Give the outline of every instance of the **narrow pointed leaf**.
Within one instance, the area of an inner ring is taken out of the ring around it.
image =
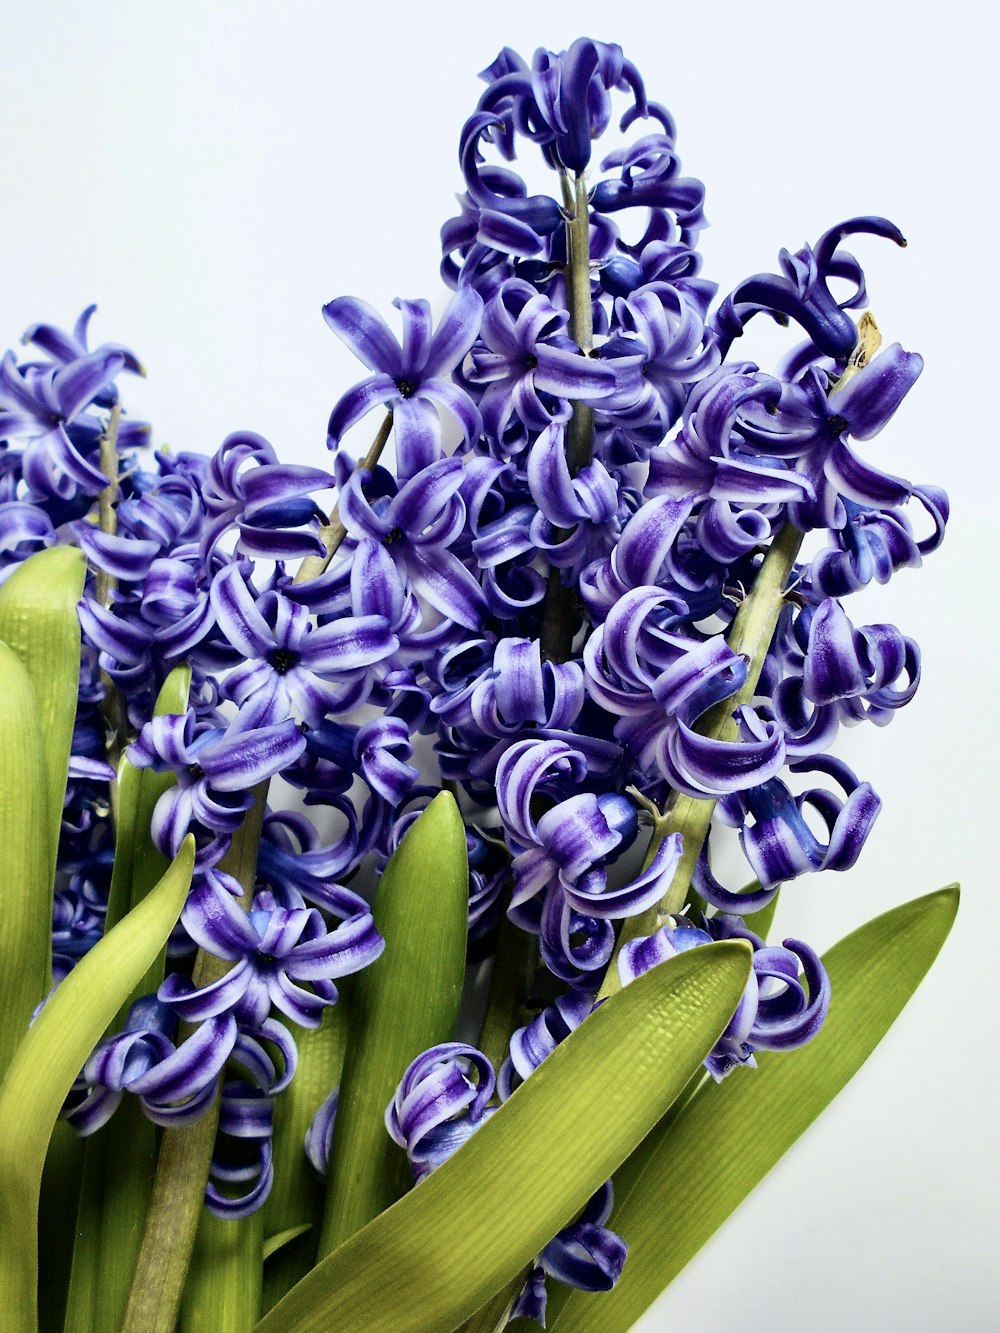
[[[39,1188],[47,1146],[59,1111],[82,1065],[111,1022],[121,1002],[157,954],[179,916],[190,884],[194,855],[193,839],[188,838],[161,882],[140,907],[134,910],[84,956],[42,1009],[16,1053],[0,1091],[0,1309],[19,1311],[25,1333],[32,1333],[36,1325],[37,1223]]]
[[[263,1258],[266,1261],[293,1241],[306,1234],[311,1229],[309,1223],[299,1224],[266,1239],[262,1247]]]
[[[592,1194],[654,1126],[718,1038],[735,1009],[749,973],[750,953],[744,942],[730,941],[687,952],[649,971],[609,1000],[568,1036],[458,1152],[407,1195],[316,1266],[257,1326],[261,1333],[446,1333],[473,1313],[575,1217]]]
[[[350,1024],[328,1180],[326,1210],[318,1253],[327,1254],[392,1203],[407,1189],[409,1178],[405,1157],[384,1131],[384,1113],[408,1064],[428,1047],[451,1039],[458,1015],[465,965],[469,887],[465,829],[458,807],[450,792],[440,792],[407,832],[380,879],[374,902],[375,923],[386,942],[384,954],[355,978],[350,997]]]
[[[159,1133],[134,1099],[127,1098],[108,1126],[85,1141],[86,1166],[77,1214],[65,1333],[118,1333],[141,1243],[156,1162]],[[109,929],[144,898],[170,863],[155,846],[150,835],[151,812],[161,793],[176,781],[174,774],[135,768],[124,755],[118,767],[115,851],[105,929]],[[186,712],[191,678],[190,666],[175,667],[161,687],[154,710],[154,716]],[[139,996],[155,992],[164,975],[165,948],[158,953],[121,1005],[113,1028],[120,1031],[130,1006]]]
[[[303,1151],[306,1133],[319,1108],[340,1079],[349,1025],[348,986],[342,986],[338,1003],[325,1010],[319,1029],[297,1031],[298,1064],[291,1085],[277,1098],[274,1111],[273,1153],[274,1185],[261,1211],[264,1225],[264,1260],[263,1313],[276,1303],[312,1267],[323,1216],[324,1187]]]
[[[746,926],[766,941],[769,937],[781,895],[779,890],[767,905],[758,911],[745,915],[743,919]],[[746,886],[745,892],[751,892],[759,890],[760,886],[757,880]]]
[[[616,1205],[610,1223],[629,1245],[629,1257],[618,1285],[610,1292],[596,1296],[574,1291],[563,1301],[549,1327],[561,1333],[625,1333],[858,1070],[888,1030],[931,965],[950,929],[959,901],[955,885],[886,912],[839,942],[822,960],[830,976],[834,1000],[822,1031],[810,1044],[794,1052],[760,1054],[757,1071],[737,1071],[720,1085],[706,1084],[662,1130],[659,1125],[615,1177]]]
[[[203,1208],[199,1218],[196,1243],[185,1286],[178,1333],[250,1333],[260,1315],[262,1264],[263,1221],[259,1211],[239,1220],[221,1219]]]
[[[48,962],[51,943],[52,907],[52,882],[48,841],[42,830],[47,824],[47,782],[34,690],[19,657],[4,643],[0,643],[0,924],[0,1080],[27,1030],[32,1013],[48,989]]]
[[[152,769],[138,769],[130,763],[126,754],[120,762],[118,774],[118,802],[115,857],[109,894],[108,920],[112,925],[140,901],[165,871],[168,861],[154,844],[150,832],[152,811],[162,793],[177,782],[173,771],[157,772]],[[182,664],[171,671],[159,692],[154,709],[154,717],[187,712],[192,668]]]
[[[32,555],[0,586],[0,637],[20,658],[32,682],[37,701],[48,787],[45,835],[49,840],[50,867],[53,876],[78,696],[81,634],[76,606],[83,592],[86,569],[83,552],[72,546],[55,546]]]

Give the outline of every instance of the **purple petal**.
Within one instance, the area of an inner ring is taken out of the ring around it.
[[[387,324],[371,306],[359,299],[345,296],[335,299],[323,307],[323,315],[326,321],[357,357],[373,371],[386,373],[394,382],[402,376],[402,353],[399,345]]]

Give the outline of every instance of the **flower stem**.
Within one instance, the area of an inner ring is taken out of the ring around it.
[[[164,1130],[147,1220],[121,1333],[174,1333],[204,1198],[221,1106],[218,1095],[207,1112],[191,1126]],[[249,911],[255,879],[258,850],[266,800],[266,783],[255,790],[255,799],[220,866],[236,877],[245,889],[242,904]],[[232,964],[199,949],[191,977],[196,989],[223,977]]]
[[[121,417],[120,404],[116,402],[112,408],[108,425],[99,442],[99,455],[101,471],[108,477],[108,484],[98,495],[98,525],[101,532],[113,536],[117,535],[117,506],[119,495],[119,465],[117,443]],[[127,727],[127,715],[124,699],[111,677],[103,669],[100,674],[105,693],[101,707],[106,729],[106,758],[113,768],[118,769]],[[94,598],[98,605],[105,609],[109,608],[115,591],[117,580],[103,569],[97,569]],[[117,782],[112,780],[109,792],[113,815],[117,820]]]
[[[590,279],[589,206],[585,177],[581,173],[574,176],[571,191],[567,177],[563,177],[564,193],[572,202],[567,222],[567,240],[568,260],[566,276],[567,299],[570,312],[570,332],[583,354],[588,356],[593,346],[593,312]],[[557,662],[567,661],[571,654],[577,616],[575,590],[563,582],[560,569],[552,568],[549,574],[543,610],[541,649],[544,658]],[[571,476],[575,476],[590,463],[593,454],[594,424],[593,410],[588,404],[574,402],[566,436],[566,455]],[[563,541],[571,535],[571,530],[562,530],[558,538]]]
[[[535,972],[538,953],[535,937],[519,928],[504,914],[501,920],[487,1007],[477,1046],[498,1072],[507,1055],[510,1037],[517,1028],[529,1022],[533,1015],[527,1003]]]
[[[98,525],[101,532],[114,536],[117,532],[117,516],[116,509],[119,493],[119,478],[117,442],[121,416],[121,406],[116,402],[111,412],[108,427],[99,440],[99,454],[101,471],[110,478],[108,484],[100,493],[98,499]],[[116,582],[113,576],[102,570],[98,570],[96,578],[95,599],[103,609],[109,606]]]
[[[729,646],[748,660],[747,679],[737,695],[721,701],[704,715],[697,729],[701,735],[726,742],[738,740],[738,725],[733,715],[739,707],[752,701],[778,620],[787,587],[804,535],[789,522],[776,535],[760,566],[752,589],[743,601],[733,621],[728,638]],[[681,859],[664,899],[641,915],[626,920],[599,996],[603,999],[620,989],[616,960],[621,947],[632,939],[654,933],[667,917],[680,911],[687,900],[695,867],[708,835],[716,803],[715,798],[698,798],[673,792],[661,816],[655,820],[645,864],[649,865],[664,839],[674,832],[682,834],[683,849]]]
[[[239,1220],[221,1219],[202,1208],[198,1224],[197,1240],[184,1298],[179,1333],[250,1333],[261,1316],[263,1225],[260,1210]]]
[[[296,584],[312,581],[320,577],[329,565],[346,536],[347,532],[339,517],[339,511],[336,506],[330,516],[330,522],[320,530],[320,537],[326,549],[325,554],[305,557],[293,579]],[[370,471],[376,465],[387,442],[392,428],[392,414],[389,410],[370,448],[357,467]]]

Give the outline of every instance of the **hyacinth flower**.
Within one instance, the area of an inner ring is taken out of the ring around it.
[[[19,370],[9,352],[0,363],[0,437],[10,441],[24,441],[20,467],[30,492],[37,496],[68,499],[79,490],[93,498],[109,481],[94,462],[79,450],[78,443],[81,430],[85,430],[95,445],[101,428],[87,409],[124,368],[124,357],[118,352],[101,350],[56,369]],[[73,427],[77,442],[70,435]]]
[[[441,438],[438,408],[442,408],[459,424],[465,440],[471,442],[480,432],[479,412],[468,396],[447,377],[462,360],[478,334],[483,304],[475,292],[464,290],[456,296],[432,334],[430,308],[426,301],[395,301],[403,317],[403,341],[401,346],[379,315],[366,302],[342,296],[323,307],[325,321],[374,374],[350,390],[336,403],[328,427],[330,448],[336,448],[345,432],[374,408],[382,405],[392,412],[398,470],[401,480],[408,480],[441,457]]]
[[[295,712],[314,727],[328,714],[353,707],[364,701],[370,687],[368,669],[392,654],[399,644],[383,617],[347,617],[318,628],[312,624],[307,609],[271,591],[255,599],[238,564],[233,564],[221,571],[212,584],[211,598],[219,629],[244,660],[226,679],[225,693],[241,706],[247,725],[267,726],[283,722]]]
[[[416,1182],[422,1181],[460,1148],[461,1144],[484,1125],[498,1108],[489,1104],[496,1087],[503,1102],[511,1096],[511,1081],[499,1082],[488,1059],[474,1047],[460,1043],[444,1043],[425,1052],[408,1066],[385,1113],[388,1135],[405,1150]],[[613,1208],[612,1183],[605,1182],[571,1225],[561,1229],[541,1251],[511,1310],[511,1317],[527,1317],[544,1323],[547,1276],[584,1291],[609,1290],[620,1276],[628,1250],[621,1238],[604,1226]],[[528,1029],[519,1029],[511,1039],[511,1059],[517,1049],[518,1067],[525,1079],[569,1032],[581,1022],[592,1006],[592,997],[578,997],[542,1014]],[[314,1143],[335,1133],[336,1097],[332,1095],[320,1110],[309,1131]],[[542,1028],[548,1041],[531,1038]]]
[[[917,383],[923,360],[896,342],[881,350],[861,263],[844,245],[903,237],[886,218],[853,217],[720,297],[697,252],[706,190],[682,171],[675,124],[620,47],[581,36],[564,51],[500,52],[458,137],[459,215],[442,226],[442,275],[456,293],[435,327],[429,300],[400,300],[401,337],[361,298],[337,296],[321,314],[371,373],[334,399],[327,430],[333,469],[286,463],[266,438],[240,430],[209,451],[149,452],[118,377],[142,367],[125,346],[89,347],[90,309],[70,332],[38,323],[0,365],[0,705],[1,822],[5,896],[0,922],[0,1082],[0,1299],[13,1310],[34,1303],[35,1218],[12,1219],[5,1199],[33,1200],[55,1109],[89,1144],[73,1274],[68,1323],[91,1326],[81,1293],[100,1291],[102,1319],[131,1333],[198,1320],[245,1288],[245,1326],[448,1327],[491,1333],[513,1316],[593,1327],[579,1305],[615,1288],[631,1310],[662,1284],[663,1221],[642,1210],[648,1190],[668,1189],[671,1248],[690,1246],[692,1182],[715,1171],[711,1206],[729,1208],[782,1151],[786,1104],[816,1115],[891,1020],[943,938],[955,899],[942,893],[864,928],[822,960],[805,940],[768,941],[771,912],[805,875],[859,864],[881,803],[871,784],[832,753],[841,725],[893,721],[921,684],[920,647],[904,629],[854,618],[848,595],[914,567],[941,544],[950,511],[944,491],[878,471],[865,452]],[[758,313],[804,337],[773,367],[747,360],[738,341]],[[718,849],[718,828],[731,830],[753,882],[730,888]],[[340,446],[375,409],[374,441],[358,464]],[[123,1190],[149,1241],[99,1208]],[[465,966],[472,966],[485,1014],[460,1009]],[[537,155],[552,185],[529,189],[517,159]],[[333,1010],[342,976],[352,976],[349,1021]],[[718,1177],[720,1134],[743,1182]],[[320,1207],[306,1164],[332,1176]],[[288,1290],[315,1255],[324,1271]],[[400,1146],[419,1186],[406,1194]],[[203,1202],[216,1218],[190,1226]],[[302,809],[280,808],[290,786]]]
[[[198,725],[193,712],[156,718],[147,723],[137,741],[130,748],[129,758],[136,767],[174,771],[178,783],[163,794],[154,811],[151,831],[154,841],[166,854],[175,855],[194,820],[215,835],[230,835],[239,827],[252,802],[251,788],[292,762],[305,749],[305,740],[292,718],[272,725],[258,726],[254,710],[244,710],[225,728]]]
[[[332,979],[358,971],[376,959],[385,945],[367,909],[351,917],[330,933],[316,908],[278,908],[271,893],[258,893],[248,914],[239,909],[219,876],[204,876],[195,884],[181,919],[190,936],[208,952],[237,964],[218,981],[196,989],[177,974],[171,974],[158,990],[158,998],[185,1020],[198,1022],[232,1012],[239,1021],[258,1029],[274,1008],[303,1027],[317,1027],[323,1008],[336,1002],[337,991]]]

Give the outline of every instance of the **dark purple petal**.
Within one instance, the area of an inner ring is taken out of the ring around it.
[[[328,324],[362,362],[375,372],[383,372],[394,381],[402,376],[402,354],[399,344],[383,319],[370,305],[359,299],[345,296],[335,299],[323,307],[323,316]]]

